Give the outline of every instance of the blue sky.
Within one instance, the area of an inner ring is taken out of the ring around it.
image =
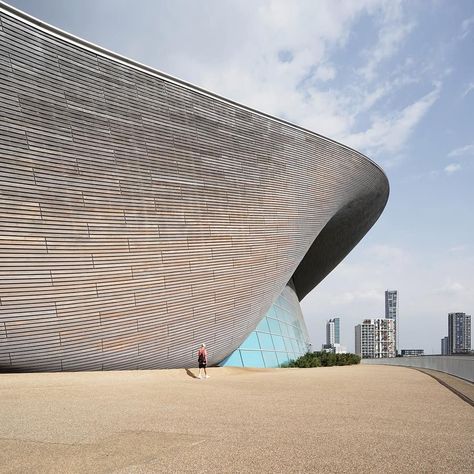
[[[379,163],[385,169],[391,184],[391,196],[383,216],[360,244],[301,304],[315,348],[323,342],[325,320],[339,315],[342,322],[342,343],[354,350],[354,326],[364,318],[383,317],[385,288],[400,290],[400,348],[423,348],[427,353],[440,352],[440,340],[447,332],[447,312],[455,311],[474,312],[474,4],[471,0],[446,1],[351,0],[347,1],[213,1],[33,0],[10,0],[10,4],[65,30],[94,43],[239,102],[293,122],[354,147]]]

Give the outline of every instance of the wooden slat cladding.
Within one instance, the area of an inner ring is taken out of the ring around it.
[[[196,349],[201,342],[208,342],[211,364],[218,363],[237,348],[258,323],[299,267],[298,280],[317,284],[348,251],[347,241],[331,250],[331,262],[325,262],[324,271],[304,263],[308,250],[313,258],[318,251],[317,238],[328,222],[362,196],[369,196],[362,213],[355,213],[362,235],[375,222],[387,200],[388,184],[382,171],[363,155],[325,138],[218,97],[74,39],[0,4],[0,369],[4,371],[39,370],[98,370],[179,367],[194,365]],[[351,227],[345,225],[345,238],[351,241]]]

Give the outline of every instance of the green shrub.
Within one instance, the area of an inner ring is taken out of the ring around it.
[[[358,355],[350,353],[344,354],[337,354],[326,352],[309,352],[295,360],[291,360],[287,363],[280,366],[283,367],[292,367],[303,368],[320,367],[339,366],[359,364],[361,359]]]

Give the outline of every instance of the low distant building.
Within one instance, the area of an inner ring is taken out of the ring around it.
[[[449,351],[448,336],[446,336],[441,339],[441,355],[449,355]]]
[[[336,343],[332,344],[323,344],[322,347],[322,352],[328,352],[338,354],[343,354],[347,353],[347,351],[346,347]]]
[[[389,358],[397,356],[395,347],[396,339],[395,333],[396,327],[396,323],[394,319],[381,319],[367,319],[355,327],[355,352],[363,358]]]
[[[424,354],[424,349],[402,349],[401,352],[402,357],[413,356],[423,356]]]

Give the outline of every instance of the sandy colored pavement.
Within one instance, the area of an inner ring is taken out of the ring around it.
[[[432,376],[436,379],[448,385],[449,387],[463,396],[474,406],[474,384],[466,380],[461,379],[455,376],[438,371],[429,369],[424,369],[419,368],[414,370],[418,370]]]
[[[210,370],[211,378],[207,380],[193,379],[186,370],[43,374],[0,374],[0,472],[57,473],[111,472],[116,473],[186,472],[256,472],[445,473],[474,473],[474,409],[431,377],[418,371],[402,367],[360,365],[356,366],[309,369],[240,369],[218,368]]]

